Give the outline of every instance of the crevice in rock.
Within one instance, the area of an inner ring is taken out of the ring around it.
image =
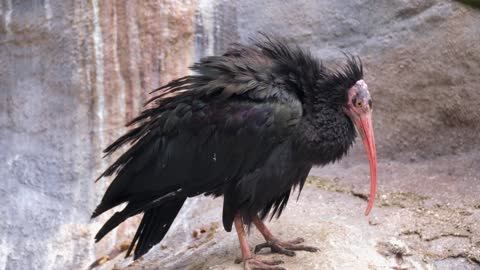
[[[352,190],[352,191],[349,193],[355,197],[359,198],[365,201],[368,201],[368,195],[367,195],[363,193],[357,192]]]
[[[441,259],[446,259],[450,258],[453,259],[458,259],[462,258],[473,264],[480,266],[480,260],[472,256],[467,253],[463,252],[456,254],[447,256]]]
[[[424,238],[420,238],[424,241],[428,242],[440,239],[440,238],[447,237],[465,238],[471,240],[471,236],[467,235],[457,234],[451,233],[447,233],[449,234],[443,234],[428,238],[422,239]]]
[[[432,237],[426,238],[422,235],[422,233],[416,230],[412,231],[408,230],[400,233],[397,235],[402,236],[417,235],[421,241],[429,242],[440,239],[440,238],[447,237],[466,238],[470,240],[471,243],[471,235],[458,234],[452,233],[448,233],[436,235]]]

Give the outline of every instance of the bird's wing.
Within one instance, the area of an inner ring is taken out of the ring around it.
[[[119,138],[104,151],[109,155],[125,145],[129,147],[100,177],[115,175],[101,202],[94,212],[93,217],[123,202],[128,202],[127,206],[121,211],[114,214],[99,231],[95,237],[97,241],[126,219],[144,211],[144,215],[127,255],[135,248],[135,259],[145,253],[163,238],[183,204],[186,198],[204,193],[218,196],[224,193],[227,186],[238,183],[242,176],[262,167],[274,149],[291,137],[303,114],[303,108],[295,92],[288,89],[287,84],[275,77],[272,71],[272,60],[266,57],[259,50],[246,47],[237,47],[221,57],[207,57],[193,67],[199,74],[184,77],[174,81],[159,89],[160,93],[147,103],[149,107],[130,123],[134,127],[123,136]]]
[[[302,106],[297,97],[268,74],[254,69],[244,61],[230,57],[211,57],[202,60],[195,68],[200,75],[188,76],[174,81],[162,88],[163,92],[149,102],[154,105],[131,122],[138,125],[105,149],[109,155],[123,145],[131,144],[130,148],[113,163],[100,177],[117,174],[93,215],[94,217],[123,202],[138,200],[147,203],[176,190],[181,190],[182,196],[192,196],[203,193],[221,195],[224,182],[232,181],[262,164],[273,148],[291,134],[302,116]],[[256,67],[260,69],[258,58]]]

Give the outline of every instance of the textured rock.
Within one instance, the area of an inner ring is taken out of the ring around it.
[[[101,149],[124,131],[123,124],[139,111],[149,90],[187,72],[187,67],[193,62],[194,46],[194,1],[175,2],[166,0],[119,3],[114,4],[104,1],[78,1],[53,3],[49,1],[0,1],[0,177],[2,181],[0,188],[0,269],[84,269],[96,258],[93,237],[104,217],[92,223],[89,217],[93,208],[98,202],[107,182],[101,180],[97,185],[93,181],[109,160],[101,161]],[[118,238],[113,234],[97,246],[101,255],[132,232],[127,223],[120,229]]]

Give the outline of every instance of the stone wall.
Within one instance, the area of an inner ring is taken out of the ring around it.
[[[196,5],[195,1],[172,1],[166,0],[117,3],[106,1],[8,1],[0,2],[0,175],[3,183],[0,187],[0,269],[85,269],[96,257],[93,236],[101,224],[102,218],[92,222],[89,217],[107,184],[105,180],[94,183],[95,179],[110,160],[101,160],[101,150],[124,130],[124,124],[140,110],[149,90],[186,73],[194,58],[195,15]],[[127,224],[96,246],[101,254],[132,233]]]

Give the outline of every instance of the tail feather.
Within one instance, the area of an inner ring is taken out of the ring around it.
[[[95,237],[97,242],[126,219],[139,213],[144,212],[142,220],[131,243],[126,256],[128,257],[134,249],[134,259],[137,259],[150,250],[153,246],[161,241],[167,232],[184,203],[186,198],[179,194],[181,189],[166,194],[156,199],[145,199],[141,201],[130,201],[126,207],[121,211],[114,214],[102,227],[97,233]]]
[[[134,247],[135,247],[135,243],[137,242],[142,231],[145,226],[146,220],[146,218],[142,218],[141,223],[140,221],[139,227],[138,227],[134,237],[130,245],[126,254],[126,257],[130,256],[131,252],[132,252]]]
[[[147,204],[144,202],[130,202],[122,211],[118,212],[117,212],[111,217],[107,221],[97,233],[94,239],[98,242],[100,240],[107,234],[121,223],[127,219],[128,218],[137,214],[138,214],[144,210],[141,208]]]
[[[134,260],[136,260],[147,252],[155,245],[161,241],[168,231],[175,218],[186,200],[186,198],[176,198],[158,206],[145,211],[144,215],[133,240],[126,255],[128,257],[134,249]]]
[[[134,259],[136,259],[148,251],[152,247],[157,243],[152,238],[152,234],[161,230],[161,226],[154,226],[163,224],[159,224],[159,215],[158,211],[151,211],[144,214],[145,224],[140,235],[139,234],[139,239],[135,250]]]

